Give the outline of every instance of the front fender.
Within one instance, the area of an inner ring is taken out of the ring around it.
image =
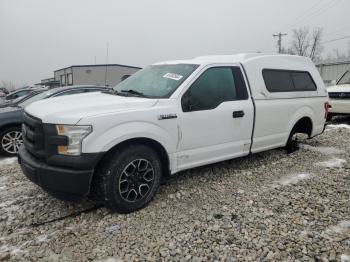
[[[128,122],[120,124],[109,129],[102,133],[96,132],[94,135],[94,132],[90,135],[84,139],[82,147],[83,152],[104,152],[108,151],[115,146],[124,141],[135,138],[148,138],[156,141],[161,144],[169,155],[176,151],[177,140],[176,129],[174,135],[163,128],[152,123],[146,122]]]

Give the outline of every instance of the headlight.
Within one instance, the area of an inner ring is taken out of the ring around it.
[[[92,127],[90,126],[85,126],[65,125],[56,125],[57,132],[59,135],[66,136],[68,139],[68,145],[62,146],[58,146],[58,153],[64,155],[74,155],[76,156],[81,154],[81,145],[83,140],[86,136],[92,132]]]

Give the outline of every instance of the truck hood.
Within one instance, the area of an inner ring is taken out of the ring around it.
[[[85,117],[89,117],[116,112],[124,111],[141,110],[152,106],[156,104],[158,100],[138,97],[128,97],[102,93],[92,92],[94,93],[70,95],[60,97],[41,100],[29,105],[25,108],[25,112],[40,119],[45,123],[64,124],[75,124]]]
[[[346,84],[342,85],[336,85],[327,87],[327,92],[350,92],[350,84]]]

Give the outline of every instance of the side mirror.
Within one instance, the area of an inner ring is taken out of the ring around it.
[[[187,112],[191,111],[192,108],[191,103],[191,97],[189,92],[186,92],[182,98],[181,103],[183,111],[183,112]]]

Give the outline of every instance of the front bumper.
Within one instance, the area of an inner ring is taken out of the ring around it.
[[[19,150],[18,159],[19,163],[24,174],[28,179],[41,187],[52,195],[63,200],[72,201],[78,200],[89,194],[94,169],[81,169],[60,167],[49,165],[42,161],[35,158],[22,146]]]
[[[329,99],[329,103],[331,107],[329,108],[329,112],[335,114],[350,114],[350,99]]]

